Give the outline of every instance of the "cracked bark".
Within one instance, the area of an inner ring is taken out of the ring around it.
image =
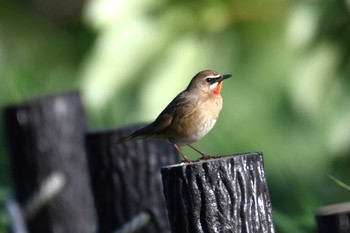
[[[86,138],[91,178],[99,222],[99,233],[110,233],[121,227],[127,222],[142,212],[147,212],[151,217],[151,221],[139,232],[148,233],[162,232],[163,233],[170,232],[170,227],[167,215],[164,197],[162,193],[162,184],[160,172],[160,167],[179,162],[179,156],[171,145],[162,141],[148,140],[134,140],[123,143],[117,143],[121,138],[144,126],[144,124],[125,126],[120,128],[89,133]]]
[[[34,215],[27,223],[29,232],[62,233],[90,233],[95,232],[96,228],[95,212],[90,187],[84,142],[84,134],[87,126],[85,113],[78,92],[68,92],[42,97],[8,107],[4,110],[5,129],[9,147],[10,157],[14,180],[16,200],[23,206],[37,193],[40,186],[49,176],[56,172],[63,174],[65,182],[63,189]]]
[[[193,163],[164,167],[161,170],[171,229],[173,233],[216,233],[223,232],[246,233],[274,233],[274,228],[272,218],[272,209],[267,186],[263,165],[262,153],[249,153],[244,154],[229,156]]]

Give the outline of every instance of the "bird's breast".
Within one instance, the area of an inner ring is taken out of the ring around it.
[[[212,98],[200,99],[193,103],[193,112],[187,116],[183,117],[175,118],[172,123],[171,127],[169,128],[171,136],[173,141],[180,145],[185,145],[190,144],[197,141],[203,137],[212,129],[215,124],[221,110],[222,106],[222,100],[221,96],[217,95]]]

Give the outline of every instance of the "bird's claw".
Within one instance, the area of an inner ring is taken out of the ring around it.
[[[193,160],[185,159],[180,162],[185,163],[192,163],[196,162],[205,161],[211,159],[215,159],[223,157],[220,155],[209,155],[203,154],[202,157],[198,158],[199,159]]]
[[[211,159],[214,159],[222,157],[221,155],[210,155],[202,154],[202,157],[194,161],[196,161],[197,162],[205,160],[204,161]]]
[[[201,155],[203,156],[199,159],[202,160],[206,160],[218,158],[223,157],[219,155]]]

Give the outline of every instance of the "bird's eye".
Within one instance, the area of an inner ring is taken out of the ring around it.
[[[210,83],[214,80],[212,78],[208,78],[205,80],[209,83]]]

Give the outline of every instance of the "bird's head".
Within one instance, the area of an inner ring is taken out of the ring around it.
[[[187,90],[199,90],[206,93],[215,94],[219,95],[220,93],[221,88],[223,80],[224,80],[231,77],[233,75],[229,74],[222,75],[212,70],[204,70],[195,75],[192,79],[188,87],[187,86]]]

